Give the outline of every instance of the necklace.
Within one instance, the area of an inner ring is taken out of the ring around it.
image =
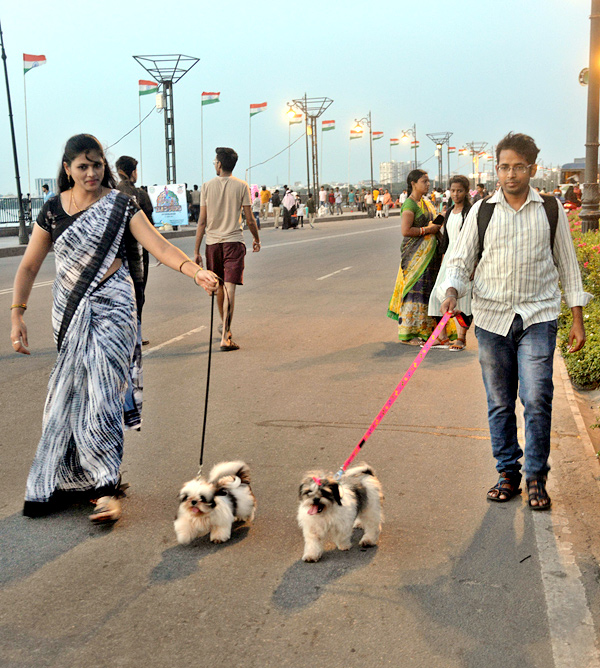
[[[74,188],[72,188],[70,198],[69,211],[73,210],[72,209],[73,205],[77,208],[77,213],[84,211],[79,206],[76,201],[74,197]],[[86,208],[88,208],[100,199],[102,195],[103,188],[104,187],[100,186],[100,193],[97,198],[92,201]]]

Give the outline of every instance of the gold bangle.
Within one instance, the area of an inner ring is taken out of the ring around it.
[[[23,310],[27,310],[27,305],[25,304],[14,304],[12,305],[11,306],[11,310],[17,308],[22,308]]]
[[[182,268],[185,263],[192,262],[189,258],[185,260],[180,264],[178,271],[181,273],[182,273]]]
[[[194,282],[195,284],[196,282],[196,278],[198,274],[202,271],[204,271],[205,270],[201,267],[195,274],[193,278]]]

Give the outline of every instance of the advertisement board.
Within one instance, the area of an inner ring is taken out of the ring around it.
[[[186,195],[185,184],[171,184],[169,185],[160,185],[148,186],[148,193],[154,209],[153,216],[154,225],[159,229],[165,225],[178,226],[189,225],[188,214],[187,199]]]

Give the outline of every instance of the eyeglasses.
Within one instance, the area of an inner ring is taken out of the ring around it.
[[[499,174],[509,174],[512,170],[516,174],[525,175],[533,165],[518,164],[513,166],[510,166],[505,164],[497,165],[497,170]]]

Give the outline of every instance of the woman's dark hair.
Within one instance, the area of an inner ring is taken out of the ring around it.
[[[221,166],[225,172],[232,172],[235,167],[238,159],[238,155],[234,149],[225,147],[219,147],[215,149],[216,151],[216,158],[221,164]]]
[[[456,175],[450,178],[449,184],[449,188],[455,183],[461,185],[464,189],[466,193],[464,201],[469,204],[471,203],[470,196],[470,183],[467,177],[463,175]]]
[[[89,134],[80,134],[72,137],[67,141],[61,162],[57,181],[59,191],[63,192],[69,189],[72,185],[70,177],[68,176],[64,167],[64,163],[70,165],[75,158],[83,153],[88,157],[88,153],[95,152],[99,154],[105,166],[104,173],[102,180],[102,186],[110,188],[114,188],[116,184],[114,177],[106,160],[102,146],[98,140],[93,136]]]
[[[526,159],[528,164],[535,164],[539,151],[532,137],[521,133],[514,133],[510,132],[496,145],[496,161],[499,162],[499,157],[502,150],[512,150]]]
[[[410,195],[412,191],[412,184],[418,181],[422,177],[428,173],[424,170],[418,169],[414,169],[408,174],[407,179],[407,187],[408,195]]]
[[[139,162],[134,158],[129,156],[122,156],[115,162],[115,167],[119,175],[128,179],[131,179],[131,176],[136,169]]]

